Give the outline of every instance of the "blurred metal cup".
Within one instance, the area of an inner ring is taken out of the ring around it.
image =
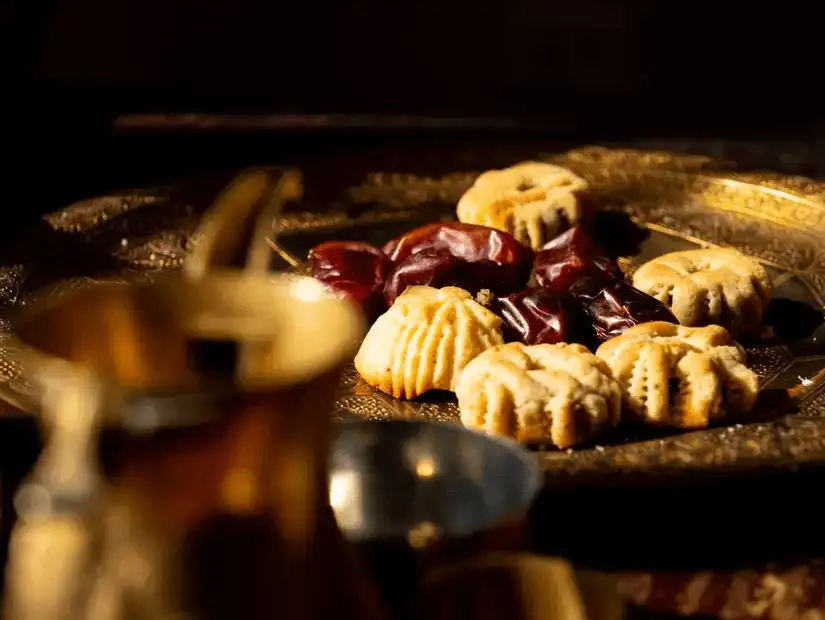
[[[395,619],[440,618],[479,620],[505,617],[515,620],[612,620],[621,618],[623,608],[613,584],[597,576],[577,573],[563,560],[536,557],[524,552],[527,548],[526,524],[528,511],[543,482],[536,456],[516,442],[438,422],[400,421],[347,422],[338,426],[330,466],[330,498],[343,531],[358,546]],[[599,608],[595,616],[588,612]]]
[[[162,618],[323,618],[317,594],[326,578],[322,569],[343,545],[328,503],[327,470],[332,405],[341,366],[351,358],[363,332],[363,319],[354,305],[333,298],[313,279],[268,273],[267,236],[283,202],[301,191],[297,173],[259,169],[240,174],[219,198],[202,226],[202,238],[183,273],[164,277],[150,285],[109,284],[92,287],[36,309],[15,322],[15,334],[27,351],[26,370],[33,376],[42,404],[47,448],[18,497],[19,522],[13,535],[5,617],[14,620]],[[101,476],[97,445],[102,434],[105,476]],[[364,608],[353,603],[353,617],[365,617]]]

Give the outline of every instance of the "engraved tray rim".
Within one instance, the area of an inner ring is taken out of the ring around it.
[[[739,172],[726,163],[705,156],[599,147],[584,147],[561,154],[534,154],[520,159],[550,160],[570,167],[607,192],[641,192],[640,199],[653,187],[661,195],[701,197],[703,207],[712,207],[714,212],[742,220],[742,227],[755,236],[760,226],[785,230],[794,242],[762,247],[741,243],[732,244],[772,267],[780,267],[809,287],[818,306],[825,306],[825,256],[819,257],[814,249],[825,241],[825,183],[802,177],[766,172]],[[591,477],[601,480],[616,473],[626,477],[708,472],[773,470],[810,464],[825,464],[825,422],[813,417],[791,416],[781,422],[770,422],[771,430],[761,439],[742,438],[741,445],[722,445],[695,458],[674,453],[664,460],[651,459],[646,451],[656,452],[655,440],[589,450],[593,458],[573,463],[568,452],[542,452],[543,469],[560,483],[570,475],[582,481]],[[356,204],[381,203],[391,217],[401,219],[422,204],[433,201],[451,202],[481,170],[431,177],[398,173],[370,173],[362,184],[346,189],[347,200]],[[75,231],[84,241],[94,242],[95,229],[102,223],[160,202],[169,187],[118,192],[74,204],[46,217],[49,224],[59,230]],[[87,283],[113,279],[152,278],[158,272],[178,267],[194,233],[200,209],[182,204],[180,220],[186,222],[181,239],[170,241],[171,251],[156,236],[116,251],[129,267],[110,277],[79,277]],[[31,411],[33,402],[26,390],[26,379],[14,362],[19,353],[6,332],[0,342],[0,398],[21,409]],[[354,225],[353,218],[339,210],[314,213],[300,210],[293,211],[279,226],[280,237],[310,229],[341,230]],[[685,228],[681,213],[630,213],[649,229],[707,245],[727,245]],[[811,384],[794,386],[802,401],[825,397],[825,382],[818,379]],[[90,227],[75,222],[76,214],[98,205],[97,224]],[[42,295],[59,294],[60,281],[39,290]],[[675,445],[690,441],[691,433],[668,440]],[[5,318],[19,310],[19,304],[6,304]],[[354,224],[370,225],[369,216]]]

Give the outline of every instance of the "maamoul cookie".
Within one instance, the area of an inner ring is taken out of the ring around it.
[[[470,362],[460,374],[455,388],[463,425],[506,436],[530,443],[550,443],[563,449],[588,440],[619,423],[621,410],[621,388],[604,362],[579,344],[544,344],[528,346],[521,343],[511,343],[490,348]]]
[[[480,175],[472,186],[460,199],[457,206],[457,216],[460,222],[486,226],[511,233],[520,241],[536,250],[563,231],[579,222],[582,216],[581,196],[588,187],[587,182],[566,168],[544,163],[527,162],[502,170],[491,170]]]
[[[714,324],[724,326],[736,338],[759,330],[765,308],[773,296],[773,288],[770,277],[762,265],[755,260],[733,249],[701,249],[669,253],[645,263],[633,275],[632,281],[634,286],[668,305],[682,325],[695,326]]]
[[[635,417],[651,425],[681,428],[705,428],[712,422],[731,414],[742,414],[751,410],[758,396],[759,384],[758,375],[745,366],[745,353],[724,328],[714,325],[706,327],[685,327],[663,322],[652,322],[635,326],[600,346],[595,354],[607,362],[623,389],[625,404]]]
[[[456,378],[467,363],[490,347],[503,342],[500,318],[474,300],[468,291],[454,287],[438,289],[425,286],[411,286],[397,298],[388,311],[379,317],[368,332],[355,359],[355,367],[368,384],[397,398],[412,399],[430,390],[453,390]]]

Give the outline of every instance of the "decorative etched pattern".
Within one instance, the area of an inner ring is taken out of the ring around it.
[[[456,201],[484,167],[497,167],[519,159],[546,159],[569,167],[593,183],[601,208],[620,209],[655,232],[662,248],[697,244],[734,246],[762,260],[797,283],[804,299],[822,305],[825,295],[825,184],[767,173],[736,173],[707,157],[589,147],[559,155],[542,155],[537,151],[500,151],[482,163],[475,153],[436,153],[426,175],[362,171],[359,185],[333,179],[326,168],[314,177],[324,179],[325,187],[309,187],[305,201],[287,210],[275,230],[284,242],[303,239],[298,248],[318,237],[332,238],[368,234],[450,217]],[[144,279],[158,272],[178,267],[195,240],[193,235],[202,212],[226,179],[207,179],[157,189],[122,193],[79,203],[49,216],[43,230],[35,231],[4,259],[0,268],[0,310],[5,317],[30,303],[106,279]],[[548,472],[560,474],[704,468],[825,458],[825,430],[817,418],[825,416],[825,402],[819,376],[812,376],[810,386],[799,386],[802,415],[773,419],[791,409],[789,403],[769,401],[755,423],[668,437],[626,436],[607,444],[575,451],[542,453],[542,461]],[[416,417],[456,424],[459,416],[454,402],[400,402],[371,390],[350,366],[343,375],[335,413],[340,419],[355,416],[383,419]],[[8,341],[8,325],[0,325],[0,394],[26,409],[35,408],[18,353]],[[802,347],[775,346],[750,350],[750,362],[770,388],[774,382],[787,379],[793,351],[805,350],[805,355],[825,354],[814,341]]]
[[[10,329],[8,318],[43,299],[49,299],[106,281],[139,281],[149,279],[156,273],[179,267],[193,240],[193,234],[203,212],[211,201],[203,198],[203,183],[195,183],[196,187],[183,184],[174,188],[160,188],[107,196],[76,203],[44,218],[45,225],[30,231],[18,245],[3,251],[0,274],[0,395],[15,406],[27,411],[37,410],[32,389],[19,362],[20,354],[9,337]],[[211,198],[214,188],[210,187],[206,194]],[[189,201],[190,196],[200,200]]]
[[[800,409],[800,414],[808,417],[821,418],[825,417],[825,387],[820,385],[817,389],[811,390],[808,397],[804,400]]]
[[[566,166],[588,179],[596,187],[602,207],[625,210],[638,222],[670,236],[704,245],[733,246],[802,281],[808,301],[821,306],[825,289],[825,256],[816,251],[825,235],[825,191],[814,181],[775,176],[725,172],[720,165],[705,157],[592,147],[545,158]],[[762,422],[703,431],[665,439],[621,438],[634,442],[600,446],[587,450],[543,453],[542,459],[548,472],[562,474],[601,471],[702,468],[745,464],[770,459],[785,459],[786,430],[770,420],[770,416],[791,412],[792,404],[768,402]],[[365,183],[349,191],[356,202],[382,205],[380,211],[369,216],[371,221],[407,216],[410,211],[433,203],[454,204],[478,172],[453,173],[440,178],[378,173],[369,175]],[[455,403],[400,402],[377,393],[358,382],[339,403],[339,410],[365,417],[410,417],[456,421]],[[750,363],[769,387],[794,361],[786,347],[750,349]],[[825,445],[808,435],[795,456],[820,453]],[[315,225],[344,228],[346,219],[340,215]],[[805,416],[819,415],[812,401],[803,403]],[[364,223],[364,213],[349,219],[355,225]]]
[[[685,616],[697,615],[720,617],[726,620],[772,620],[776,619],[825,620],[825,561],[815,560],[805,565],[771,566],[763,572],[748,570],[729,572],[671,573],[667,574],[629,573],[618,575],[619,590],[627,599],[653,610],[670,612],[674,611]]]
[[[588,148],[552,158],[557,162],[571,167],[594,183],[611,203],[619,203],[641,221],[661,227],[679,236],[685,236],[711,244],[733,246],[766,262],[798,275],[811,284],[820,303],[825,289],[825,255],[817,251],[825,230],[825,185],[810,180],[767,173],[731,173],[714,168],[705,158],[686,158],[662,153],[652,155],[626,151]]]
[[[783,347],[765,347],[767,348],[748,349],[748,366],[757,373],[759,374],[763,384],[769,383],[779,372],[791,365],[792,359],[787,350]]]

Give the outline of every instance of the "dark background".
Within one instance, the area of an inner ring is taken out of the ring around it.
[[[809,145],[818,143],[822,116],[818,85],[821,59],[815,4],[794,0],[762,5],[734,1],[576,0],[395,0],[264,2],[260,0],[2,0],[0,4],[0,61],[2,65],[7,185],[16,218],[55,208],[66,201],[120,186],[179,176],[217,164],[289,159],[295,151],[312,152],[399,140],[397,132],[247,133],[194,138],[191,133],[121,133],[111,131],[111,121],[122,113],[149,112],[399,114],[505,118],[523,127],[507,130],[508,136],[586,142],[677,136],[757,140],[763,145],[779,139]]]
[[[586,130],[592,127],[629,131],[680,129],[757,130],[812,121],[820,108],[815,88],[821,60],[815,5],[795,0],[763,5],[733,1],[577,0],[351,0],[347,2],[288,2],[192,0],[11,0],[10,32],[4,39],[18,77],[29,87],[36,113],[85,109],[90,114],[132,111],[316,112],[506,115],[540,120],[558,129]]]

